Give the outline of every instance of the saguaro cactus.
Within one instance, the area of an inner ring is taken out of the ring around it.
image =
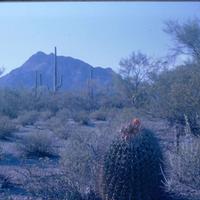
[[[39,86],[42,86],[42,74],[37,71],[35,71],[35,86],[36,90]]]
[[[102,200],[99,195],[92,190],[90,190],[85,196],[84,200]]]
[[[93,69],[91,66],[90,72],[90,76],[88,80],[88,96],[90,104],[90,108],[92,112],[93,109],[94,103],[94,92],[93,83],[94,85],[93,76]]]
[[[38,84],[38,71],[36,71],[35,74],[35,88],[37,92]]]
[[[37,69],[35,72],[35,94],[37,97],[38,93],[38,87],[41,87],[42,85],[42,74],[40,73],[38,73]]]
[[[57,60],[57,50],[55,46],[54,62],[54,66],[53,79],[53,90],[54,92],[58,91],[58,89],[62,87],[62,84],[63,78],[61,74],[59,82],[58,80],[58,75]]]
[[[39,85],[42,86],[43,82],[42,78],[42,74],[40,72],[39,77]]]
[[[93,68],[91,68],[90,73],[90,80],[89,91],[89,95],[92,101],[93,99]]]
[[[146,129],[141,128],[140,121],[138,120],[133,120],[129,125],[122,129],[120,137],[111,145],[106,155],[104,160],[103,171],[103,198],[106,200],[160,200],[160,196],[162,177],[161,169],[162,165],[162,154],[158,143],[152,132]]]

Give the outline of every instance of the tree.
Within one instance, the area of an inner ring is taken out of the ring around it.
[[[193,19],[181,24],[177,21],[170,20],[166,22],[166,26],[164,29],[164,31],[172,37],[175,43],[174,46],[174,48],[172,48],[172,51],[175,56],[180,55],[186,55],[191,56],[194,60],[199,62],[200,60],[200,23],[199,19],[195,18]]]
[[[124,79],[124,87],[131,97],[132,101],[135,105],[139,98],[141,102],[141,96],[143,96],[143,87],[145,84],[145,82],[149,82],[152,77],[152,75],[155,75],[155,70],[158,63],[156,62],[151,58],[147,56],[147,55],[140,52],[134,52],[127,58],[122,58],[119,64],[120,66],[120,76],[121,74],[123,81]]]
[[[121,59],[120,64],[119,62],[120,68],[120,73],[124,79],[125,79],[131,82],[135,91],[137,92],[142,81],[144,81],[147,77],[147,73],[149,72],[149,68],[150,60],[146,55],[140,52],[135,53],[134,51],[129,57],[130,58],[125,58]]]
[[[165,71],[160,74],[155,82],[149,87],[149,91],[152,95],[149,102],[148,106],[149,112],[155,116],[163,118],[168,120],[171,124],[185,126],[185,116],[187,116],[190,126],[192,133],[196,135],[200,135],[200,126],[198,125],[199,121],[200,111],[200,94],[199,90],[200,84],[200,70],[199,65],[191,64],[186,64],[184,65],[178,66],[174,69]]]

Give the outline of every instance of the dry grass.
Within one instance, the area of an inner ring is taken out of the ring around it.
[[[190,135],[186,135],[180,142],[179,151],[170,152],[169,155],[169,172],[168,177],[166,180],[166,187],[168,191],[177,195],[185,197],[192,200],[198,200],[200,195],[200,138]]]

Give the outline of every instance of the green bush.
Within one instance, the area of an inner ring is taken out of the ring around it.
[[[128,139],[123,138],[118,138],[110,147],[106,155],[104,160],[103,171],[103,195],[104,199],[123,200],[131,199],[142,200],[154,200],[158,199],[160,200],[162,175],[161,170],[162,164],[161,162],[162,158],[162,154],[157,140],[152,132],[148,130],[144,129],[135,135],[130,128],[128,132],[124,132],[122,133],[128,137]]]

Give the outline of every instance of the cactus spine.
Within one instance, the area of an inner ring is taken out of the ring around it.
[[[132,125],[134,124],[129,124],[126,128],[122,129],[122,137],[118,138],[110,147],[106,155],[104,160],[103,171],[103,199],[108,200],[160,200],[160,196],[162,177],[161,167],[162,165],[161,161],[162,157],[162,154],[158,143],[152,132],[146,129],[138,129],[138,126]]]
[[[58,80],[58,75],[57,60],[57,50],[55,46],[54,62],[54,66],[53,79],[53,91],[56,92],[62,87],[62,84],[63,78],[61,74],[59,82]]]

